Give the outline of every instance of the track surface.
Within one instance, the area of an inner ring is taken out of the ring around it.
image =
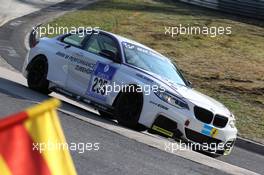
[[[79,120],[63,113],[60,113],[62,123],[68,142],[100,142],[100,151],[88,152],[81,154],[76,152],[72,152],[76,167],[78,170],[79,174],[86,174],[92,172],[88,174],[224,174],[224,173],[176,156],[171,154],[166,153],[137,142],[104,129]],[[25,37],[28,31],[37,23],[45,21],[51,17],[60,15],[70,10],[80,7],[83,1],[75,1],[75,3],[63,3],[59,6],[53,6],[23,17],[13,20],[0,28],[0,55],[11,65],[19,71],[21,70],[26,52],[24,45]],[[221,160],[237,166],[245,168],[264,175],[264,157],[239,148],[235,147],[231,155],[227,157],[218,158]],[[1,101],[0,106],[0,117],[8,113],[21,110],[27,106],[32,105],[32,101],[27,100],[2,89],[0,83],[0,97]],[[0,62],[0,66],[9,66]],[[91,115],[88,111],[87,116]]]
[[[0,5],[1,3],[0,10],[0,25],[1,25],[10,20],[24,15],[28,14],[32,12],[37,11],[42,8],[44,8],[48,6],[62,1],[63,0],[0,0]]]
[[[103,175],[107,174],[112,175],[125,174],[142,175],[146,174],[159,175],[163,174],[166,175],[188,174],[199,175],[211,174],[220,175],[224,175],[225,173],[199,164],[159,150],[138,142],[119,135],[107,130],[82,121],[60,112],[59,113],[61,122],[67,141],[77,143],[99,143],[99,151],[86,151],[83,153],[78,153],[78,151],[71,151],[72,156],[77,170],[80,175],[91,175],[95,174],[98,175],[102,174]],[[7,92],[0,91],[0,99],[6,103],[0,103],[0,110],[1,108],[0,116],[8,114],[12,111],[19,111],[34,104],[30,101],[5,93]]]

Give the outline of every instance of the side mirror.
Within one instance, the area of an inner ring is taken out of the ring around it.
[[[100,51],[99,54],[100,55],[114,61],[116,61],[116,54],[113,52],[112,51],[103,49],[103,50]]]

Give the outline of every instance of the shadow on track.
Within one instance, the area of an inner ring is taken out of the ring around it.
[[[62,112],[66,111],[68,114],[70,113],[85,117],[101,122],[113,125],[117,125],[115,121],[108,120],[97,115],[94,110],[87,105],[77,102],[60,95],[53,93],[50,96],[42,94],[32,90],[25,86],[16,82],[4,78],[0,78],[0,88],[1,92],[10,96],[13,98],[21,99],[25,99],[33,102],[34,103],[40,103],[45,100],[49,98],[54,97],[59,98],[62,102],[61,108],[60,106],[59,109]],[[76,104],[75,106],[70,103],[64,100],[71,101]],[[80,105],[82,107],[76,106],[76,105]]]

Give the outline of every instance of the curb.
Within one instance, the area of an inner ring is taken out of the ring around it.
[[[260,155],[264,156],[264,145],[261,144],[247,139],[239,137],[237,137],[235,144],[235,146],[249,151],[255,153],[256,153]]]

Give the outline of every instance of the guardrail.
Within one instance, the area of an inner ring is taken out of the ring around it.
[[[258,19],[264,19],[264,0],[177,0],[179,1],[204,7],[205,7],[218,10],[221,11],[230,13],[237,14],[244,16],[250,17]]]

